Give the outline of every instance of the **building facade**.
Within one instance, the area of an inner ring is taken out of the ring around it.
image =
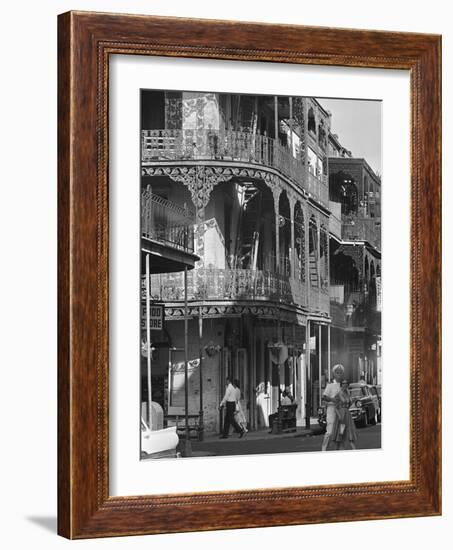
[[[371,384],[380,384],[382,375],[381,356],[381,180],[364,159],[356,158],[341,145],[336,135],[331,135],[329,141],[329,189],[330,229],[330,313],[332,321],[331,332],[331,361],[345,364],[347,378],[352,381],[364,380]]]
[[[141,157],[142,215],[144,221],[146,205],[153,201],[168,205],[180,213],[193,213],[195,268],[188,272],[148,273],[142,268],[145,285],[150,281],[151,301],[165,305],[165,327],[152,333],[152,400],[162,405],[166,424],[185,409],[185,370],[188,370],[188,412],[198,417],[206,433],[219,432],[222,421],[218,406],[223,395],[226,376],[239,380],[245,413],[251,430],[268,427],[268,416],[277,410],[282,389],[287,388],[296,399],[298,424],[304,424],[316,412],[322,388],[329,376],[330,360],[330,263],[328,158],[330,127],[330,116],[315,99],[308,98],[240,95],[212,93],[146,91],[142,92]],[[185,306],[188,313],[188,321],[185,327]],[[147,371],[142,357],[142,372]]]

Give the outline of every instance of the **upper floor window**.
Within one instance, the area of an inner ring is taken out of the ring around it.
[[[326,131],[324,126],[324,122],[325,121],[321,120],[319,125],[318,126],[318,142],[320,146],[324,149],[326,148],[327,144],[327,136]]]
[[[308,130],[311,131],[316,134],[316,121],[314,113],[313,108],[310,108],[308,112]]]

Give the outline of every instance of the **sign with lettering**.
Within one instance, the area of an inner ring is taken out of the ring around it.
[[[150,308],[149,322],[150,330],[158,331],[163,330],[164,324],[164,305],[151,303]],[[141,309],[142,311],[141,319],[142,323],[142,328],[146,329],[147,312],[145,304]]]

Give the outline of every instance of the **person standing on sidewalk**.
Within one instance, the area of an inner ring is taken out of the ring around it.
[[[242,406],[241,401],[242,393],[240,387],[240,383],[238,379],[235,379],[233,382],[236,392],[236,400],[235,419],[238,424],[244,433],[243,435],[248,432],[246,418]]]
[[[344,368],[341,364],[337,364],[332,369],[334,380],[335,381],[327,384],[322,397],[323,402],[326,404],[326,432],[322,444],[322,451],[327,451],[328,446],[331,439],[336,417],[336,398],[341,388],[340,383],[344,376]]]
[[[356,449],[357,434],[353,418],[349,410],[352,402],[349,387],[348,381],[343,379],[341,383],[341,388],[336,397],[336,416],[337,416],[331,436],[332,440],[336,442],[336,450],[345,449],[345,444],[348,440],[352,450]]]
[[[226,380],[226,389],[225,394],[220,404],[221,409],[226,405],[226,409],[223,432],[221,438],[228,438],[229,434],[230,425],[240,433],[239,437],[243,436],[245,432],[238,424],[235,419],[236,404],[236,400],[237,394],[236,389],[231,382],[231,381],[228,377]]]

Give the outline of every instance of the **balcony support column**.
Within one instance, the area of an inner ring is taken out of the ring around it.
[[[288,197],[290,208],[291,242],[291,253],[290,257],[291,267],[291,272],[290,274],[292,278],[296,278],[296,272],[295,265],[296,261],[295,248],[295,239],[294,216],[294,212],[296,203],[296,199],[293,195],[289,195]]]
[[[290,95],[288,99],[289,103],[289,121],[290,137],[290,141],[289,139],[290,146],[291,156],[295,156],[293,154],[293,99]]]
[[[147,383],[148,401],[147,405],[148,421],[148,425],[149,429],[152,429],[152,397],[151,374],[151,342],[150,319],[150,254],[146,254],[145,272],[146,280],[145,284],[146,292],[146,342],[147,364]]]
[[[279,237],[280,227],[279,216],[280,218],[279,211],[279,200],[281,192],[281,188],[274,186],[272,190],[274,202],[275,220],[275,254],[276,258],[275,267],[277,273],[281,272],[280,271],[280,248]]]
[[[203,373],[202,369],[203,365],[203,325],[202,308],[200,305],[199,310],[198,326],[199,330],[199,381],[200,399],[199,422],[199,440],[202,441],[204,440],[204,418],[203,395]]]
[[[304,235],[304,248],[305,276],[305,285],[307,300],[307,304],[310,304],[310,300],[311,296],[310,291],[311,286],[310,283],[310,277],[309,254],[309,234],[310,228],[309,213],[310,213],[308,208],[303,208],[304,218],[304,226],[305,230]]]
[[[311,365],[310,361],[311,357],[310,346],[310,329],[311,321],[307,319],[306,325],[305,342],[306,363],[305,384],[305,424],[307,429],[310,429],[311,403]]]
[[[320,263],[320,239],[321,237],[320,224],[318,220],[316,221],[317,237],[317,265],[318,285],[318,294],[321,288],[321,284]]]
[[[196,209],[195,221],[196,219],[196,228],[194,237],[195,245],[195,252],[200,258],[197,264],[197,268],[199,269],[204,267],[204,243],[205,223],[204,225],[205,217],[205,207],[200,207]]]
[[[319,389],[318,402],[318,406],[322,406],[322,327],[321,323],[318,323],[318,385]]]
[[[278,145],[278,96],[274,96],[274,132],[276,145]]]
[[[326,274],[327,290],[330,295],[330,237],[328,232],[326,230]]]
[[[329,323],[327,326],[327,362],[328,380],[330,383],[331,379],[331,326]]]
[[[187,275],[188,272],[187,265],[184,269],[184,383],[184,393],[185,415],[185,426],[184,449],[184,456],[192,456],[191,445],[189,437],[189,423],[188,416],[189,412],[188,409],[189,405],[188,382],[188,306],[187,283]]]

